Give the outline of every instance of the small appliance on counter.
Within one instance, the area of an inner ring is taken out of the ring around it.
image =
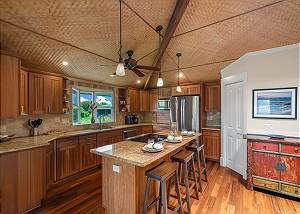
[[[32,136],[36,136],[39,135],[38,128],[42,123],[44,121],[40,118],[39,118],[35,120],[31,120],[29,119],[27,123],[28,123],[28,125],[32,128],[32,132],[31,134]]]
[[[139,123],[139,119],[138,119],[137,115],[126,115],[125,118],[125,124],[138,124]]]

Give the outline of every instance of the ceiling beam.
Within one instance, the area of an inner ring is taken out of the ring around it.
[[[153,65],[153,66],[157,67],[161,61],[161,60],[170,41],[187,7],[189,2],[189,0],[177,0],[177,2],[174,10],[170,20],[164,36],[159,48],[158,52],[154,60]],[[153,73],[153,70],[148,76],[144,86],[144,90],[146,88]]]

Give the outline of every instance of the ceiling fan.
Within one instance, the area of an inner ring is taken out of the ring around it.
[[[145,76],[143,72],[138,69],[151,70],[156,71],[160,71],[160,68],[151,66],[138,65],[136,60],[132,58],[134,51],[132,50],[128,50],[127,52],[128,58],[124,60],[125,65],[125,69],[127,69],[133,71],[136,75],[140,77],[144,77]]]

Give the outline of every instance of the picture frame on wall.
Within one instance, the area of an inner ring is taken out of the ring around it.
[[[297,119],[297,87],[292,87],[288,88],[280,88],[258,89],[254,89],[252,94],[253,98],[252,105],[252,117],[254,118],[287,119]]]

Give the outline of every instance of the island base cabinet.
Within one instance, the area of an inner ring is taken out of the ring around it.
[[[38,149],[33,149],[5,154],[0,156],[0,184],[1,196],[0,201],[1,213],[10,214],[23,213],[39,206],[44,195],[46,183],[45,174],[45,148],[36,148]]]

